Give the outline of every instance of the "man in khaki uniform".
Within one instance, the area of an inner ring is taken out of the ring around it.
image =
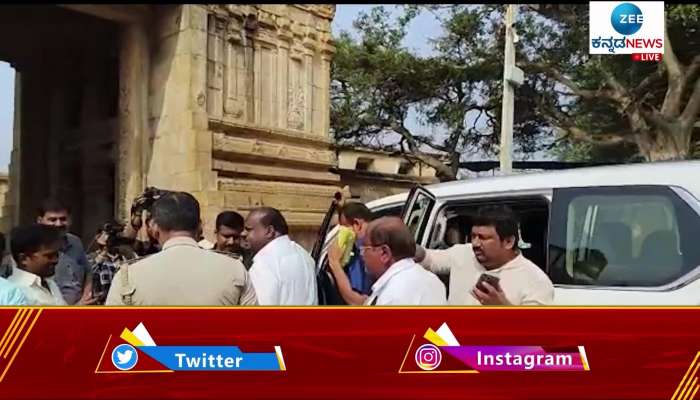
[[[121,266],[120,270],[115,275],[106,300],[106,305],[158,306],[163,305],[178,306],[207,305],[211,306],[258,305],[257,298],[250,278],[243,264],[239,261],[228,256],[200,248],[195,240],[201,222],[199,203],[192,195],[182,192],[168,194],[156,201],[153,207],[152,232],[162,248],[160,252]]]

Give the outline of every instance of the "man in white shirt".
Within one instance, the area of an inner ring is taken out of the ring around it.
[[[445,250],[428,250],[418,247],[415,260],[429,270],[437,273],[442,272],[450,272],[450,287],[448,304],[455,305],[547,305],[553,302],[554,288],[550,279],[539,267],[524,257],[516,247],[519,240],[517,217],[510,208],[503,206],[482,207],[473,221],[471,235],[471,244],[459,244]],[[499,278],[498,284],[494,287],[487,282],[477,285],[481,274],[488,274]]]
[[[55,198],[49,198],[42,201],[37,211],[37,224],[53,226],[58,229],[62,238],[62,242],[59,252],[59,261],[55,268],[56,272],[53,278],[63,294],[64,300],[69,304],[87,305],[94,304],[95,300],[92,296],[92,282],[91,269],[81,239],[69,232],[71,221],[70,207],[65,203]]]
[[[413,261],[413,257],[416,251],[416,245],[412,235],[401,219],[394,217],[383,217],[370,223],[361,251],[368,272],[377,278],[372,287],[372,291],[366,300],[364,305],[444,305],[446,301],[445,287],[436,275],[427,271]]]
[[[249,271],[260,305],[317,305],[318,301],[315,272],[315,264],[309,253],[299,245],[291,240],[288,235],[288,226],[282,214],[274,208],[263,207],[252,210],[246,220],[243,234],[243,238],[254,254],[252,266]]]
[[[8,280],[19,288],[27,299],[28,303],[32,305],[67,305],[58,286],[53,279],[56,265],[59,259],[59,250],[62,244],[61,237],[59,230],[50,226],[36,224],[36,225],[16,227],[12,230],[10,244],[11,252],[16,264]]]

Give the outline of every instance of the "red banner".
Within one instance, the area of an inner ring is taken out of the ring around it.
[[[58,398],[150,398],[234,398],[365,399],[369,398],[572,399],[655,399],[689,400],[697,397],[700,342],[700,308],[356,308],[350,307],[282,308],[112,308],[85,307],[81,308],[0,308],[0,397],[9,399]],[[479,368],[474,361],[510,350],[524,352],[507,356],[508,368]],[[576,366],[559,370],[546,363],[556,355],[573,355]],[[527,349],[535,349],[539,356],[530,355],[530,362],[541,363],[540,367],[527,368]],[[453,354],[466,354],[472,365],[466,365]],[[220,370],[181,370],[194,367]]]

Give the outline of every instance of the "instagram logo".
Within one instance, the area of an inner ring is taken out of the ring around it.
[[[415,360],[418,367],[424,370],[428,371],[436,369],[440,365],[442,358],[441,352],[438,347],[432,344],[424,344],[417,349],[415,355]]]

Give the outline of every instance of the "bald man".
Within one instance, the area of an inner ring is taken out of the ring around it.
[[[365,301],[365,305],[446,305],[446,294],[445,287],[436,275],[426,270],[413,260],[416,249],[416,245],[412,235],[401,219],[394,217],[384,217],[376,220],[369,224],[361,251],[368,273],[372,275],[377,279],[372,288],[372,292]]]
[[[252,266],[249,271],[257,296],[260,305],[317,305],[318,301],[315,272],[315,263],[307,251],[289,238],[287,222],[278,210],[270,207],[261,207],[251,211],[245,222],[242,237],[246,245],[254,254]]]

